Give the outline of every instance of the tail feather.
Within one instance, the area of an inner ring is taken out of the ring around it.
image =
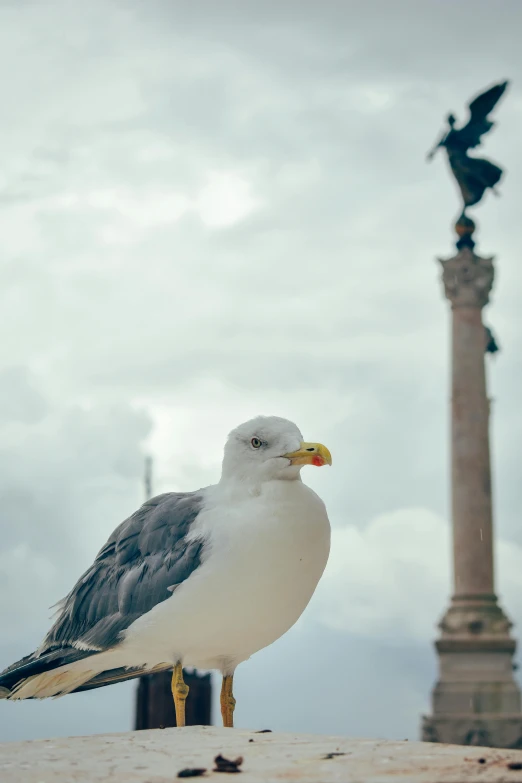
[[[23,680],[8,695],[9,700],[40,699],[62,696],[72,692],[79,686],[91,678],[94,673],[91,669],[78,669],[72,665],[33,676]]]
[[[78,661],[97,653],[91,650],[81,650],[71,647],[59,647],[39,655],[33,653],[19,660],[0,673],[0,698],[9,698],[14,691],[25,681],[30,678],[47,673],[59,667]]]
[[[173,663],[164,663],[151,668],[138,667],[126,669],[122,667],[104,672],[94,677],[71,692],[80,692],[102,687],[112,684],[138,678],[144,675],[156,673],[160,671],[173,670]]]
[[[123,667],[111,668],[101,672],[97,661],[90,669],[87,661],[80,666],[74,665],[93,655],[101,663],[102,653],[68,647],[55,649],[41,655],[34,653],[20,660],[0,673],[0,699],[8,699],[12,700],[55,697],[72,693],[81,692],[136,678],[146,674],[173,669],[172,663],[161,663],[151,668],[144,666],[128,668]],[[109,660],[105,659],[104,663],[108,664]]]

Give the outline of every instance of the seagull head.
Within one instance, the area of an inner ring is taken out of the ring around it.
[[[278,479],[290,480],[299,478],[301,468],[305,465],[323,466],[332,464],[331,454],[325,446],[319,443],[305,441],[298,427],[291,421],[278,417],[268,417],[260,416],[238,426],[229,435],[224,452],[222,479],[235,479],[256,483]]]

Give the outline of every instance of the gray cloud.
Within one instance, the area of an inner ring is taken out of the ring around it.
[[[5,423],[13,422],[32,423],[37,423],[44,417],[47,410],[46,400],[34,383],[33,379],[27,367],[19,366],[10,366],[0,369],[0,418]]]
[[[498,252],[498,279],[488,317],[504,350],[489,366],[492,397],[497,527],[503,543],[507,607],[519,618],[514,565],[519,543],[519,464],[522,328],[518,234],[522,158],[518,136],[522,112],[519,2],[456,4],[406,2],[246,4],[230,0],[206,6],[176,2],[70,4],[49,0],[44,3],[4,4],[0,33],[4,122],[0,130],[0,231],[2,342],[0,361],[0,568],[1,666],[32,649],[46,629],[49,606],[68,589],[116,524],[140,503],[143,451],[155,453],[157,490],[194,488],[217,480],[223,438],[239,420],[264,411],[294,418],[306,435],[329,443],[335,468],[306,475],[328,504],[334,525],[381,564],[378,518],[392,519],[398,542],[406,508],[447,518],[448,313],[434,256],[451,252],[451,224],[459,202],[441,159],[427,167],[423,159],[450,108],[463,118],[466,98],[495,79],[514,79],[486,153],[507,166],[501,199],[490,198],[477,210],[479,249]],[[400,621],[395,642],[371,629],[382,620],[381,591],[392,596],[389,578],[403,554],[391,546],[380,583],[325,581],[324,593],[288,637],[244,665],[238,676],[238,718],[240,725],[414,737],[435,675],[428,631],[422,638],[407,629],[420,607],[398,597]],[[125,729],[130,725],[131,685],[43,704],[0,705],[3,738]],[[445,600],[446,560],[427,560],[438,576],[426,588],[433,616]],[[305,685],[312,666],[324,671],[323,712],[311,710]],[[335,630],[325,619],[340,590],[352,611]],[[265,696],[268,676],[278,694],[277,707]],[[355,554],[339,545],[348,570]]]

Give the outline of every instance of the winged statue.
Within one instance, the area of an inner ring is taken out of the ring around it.
[[[427,156],[429,162],[440,148],[445,148],[451,169],[462,195],[463,203],[462,217],[465,217],[466,208],[478,204],[482,199],[486,190],[490,189],[498,195],[495,189],[503,173],[501,168],[488,160],[468,155],[468,150],[478,147],[482,141],[482,137],[494,128],[494,123],[488,117],[504,93],[508,84],[508,80],[493,86],[473,99],[468,106],[470,115],[466,124],[458,130],[456,126],[456,117],[451,113],[447,118],[448,128]]]

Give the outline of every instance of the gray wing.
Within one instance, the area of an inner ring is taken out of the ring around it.
[[[61,603],[60,613],[37,653],[41,654],[58,647],[73,647],[77,649],[97,651],[107,649],[121,640],[121,633],[140,616],[171,596],[174,588],[188,578],[200,566],[204,544],[203,539],[187,540],[187,535],[202,506],[202,495],[198,493],[167,493],[151,499],[118,527],[98,554],[93,564],[78,581],[70,593]]]

